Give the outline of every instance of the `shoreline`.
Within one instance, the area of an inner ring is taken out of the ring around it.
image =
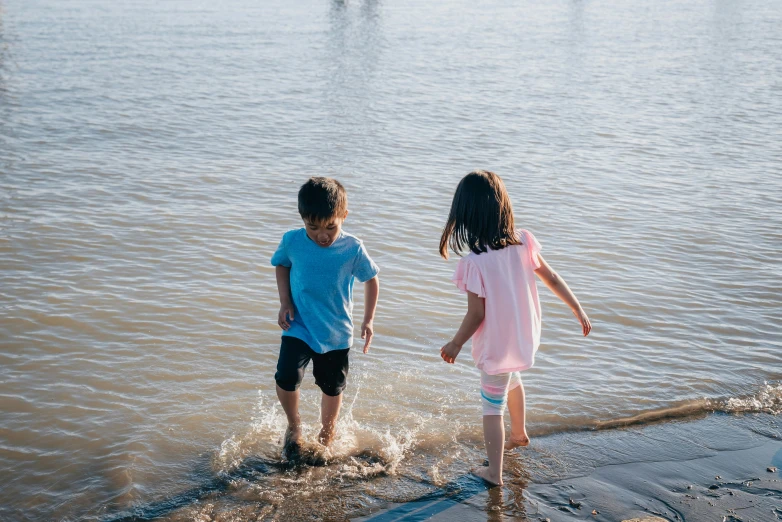
[[[766,414],[732,415],[715,413],[701,419],[670,422],[634,428],[557,435],[536,439],[526,455],[522,454],[520,467],[506,464],[505,485],[501,488],[488,489],[475,478],[465,475],[449,484],[442,493],[427,496],[412,502],[392,505],[368,516],[350,519],[357,522],[384,522],[418,520],[445,521],[449,522],[510,519],[535,521],[578,520],[613,521],[636,520],[710,520],[739,521],[782,520],[782,422],[775,416]],[[523,462],[529,458],[550,461],[546,471],[525,476]]]
[[[230,472],[203,476],[204,480],[170,496],[97,518],[105,522],[213,520],[351,520],[357,522],[390,522],[428,520],[435,522],[526,520],[535,522],[573,520],[653,522],[694,520],[751,521],[782,520],[782,417],[766,413],[740,414],[713,413],[699,418],[604,430],[566,432],[533,438],[531,446],[506,453],[504,487],[488,489],[480,479],[466,472],[436,483],[436,470],[417,476],[384,472],[372,455],[355,455],[339,462],[292,467],[284,462],[259,456],[250,456]],[[311,476],[332,481],[329,471],[349,467],[361,458],[374,462],[368,475],[357,470],[341,475],[338,495],[318,507],[275,504],[273,495],[295,495],[296,476]],[[472,451],[465,453],[458,467],[464,470],[479,464],[483,455]],[[388,490],[400,487],[421,493],[396,500]],[[246,493],[255,499],[262,490],[267,502],[247,501]]]

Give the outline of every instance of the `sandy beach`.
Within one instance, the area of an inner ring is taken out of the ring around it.
[[[415,502],[397,505],[357,520],[379,522],[426,520],[457,522],[487,520],[529,520],[534,521],[581,520],[620,521],[631,520],[702,521],[768,521],[782,519],[782,425],[777,417],[769,415],[732,416],[713,414],[700,419],[609,431],[565,434],[537,439],[529,450],[520,450],[505,487],[488,490],[474,478],[466,476],[450,485],[448,494],[435,494]],[[523,463],[529,459],[543,459],[550,463],[550,474],[527,475]],[[549,480],[560,472],[566,476],[556,480]]]

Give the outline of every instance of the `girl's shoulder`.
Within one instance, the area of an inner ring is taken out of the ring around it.
[[[528,250],[535,255],[541,250],[541,246],[539,242],[535,236],[532,232],[526,229],[518,228],[517,233],[523,247]]]
[[[517,228],[516,231],[517,237],[524,246],[536,237],[527,229],[521,228]]]
[[[479,254],[471,253],[463,259],[476,265],[477,266],[489,269],[494,265],[507,263],[519,257],[529,258],[532,263],[535,267],[539,266],[536,260],[537,256],[541,249],[541,245],[530,231],[526,229],[519,228],[515,230],[520,244],[509,245],[502,249],[496,250],[489,249],[488,252]]]
[[[533,270],[540,268],[540,263],[538,256],[542,248],[536,237],[529,230],[520,228],[516,230],[522,243],[521,247],[527,251],[530,264]]]
[[[509,256],[513,257],[521,255],[520,251],[528,251],[531,257],[536,257],[541,248],[539,243],[533,234],[529,230],[521,228],[517,228],[516,233],[519,244],[510,245],[502,249],[494,250],[490,248],[485,252],[478,254],[474,252],[470,252],[461,258],[459,263],[465,265],[469,264],[483,268],[488,268],[497,263],[503,263],[507,261],[505,258]]]

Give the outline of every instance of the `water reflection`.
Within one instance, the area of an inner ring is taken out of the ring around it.
[[[569,3],[568,22],[568,33],[571,46],[571,50],[582,49],[585,37],[584,16],[584,0],[573,0]]]
[[[585,30],[584,13],[584,0],[574,0],[569,3],[568,8],[565,41],[566,41],[564,59],[566,69],[564,79],[566,83],[563,90],[578,98],[580,91],[580,86],[587,80],[588,66],[588,48],[587,35]]]
[[[324,68],[328,74],[324,95],[330,127],[332,127],[332,142],[337,148],[359,146],[358,151],[365,149],[361,145],[377,132],[377,118],[372,118],[372,101],[378,97],[375,79],[384,48],[384,42],[381,3],[376,0],[365,0],[358,4],[337,0],[333,0],[328,16],[328,34]],[[338,157],[345,158],[345,153],[338,153]]]
[[[339,0],[334,0],[329,11],[329,53],[330,62],[334,67],[331,72],[335,73],[336,77],[341,80],[359,80],[364,81],[370,78],[375,71],[383,37],[382,32],[382,20],[380,2],[376,0],[364,0],[358,8],[354,8],[350,3]],[[339,85],[353,85],[343,83]]]
[[[7,82],[10,75],[10,70],[11,64],[7,31],[4,21],[5,15],[3,2],[0,2],[0,172],[11,172],[10,157],[10,145],[5,137],[12,134],[7,128],[8,123],[11,119],[11,101]],[[10,190],[9,186],[6,190]]]
[[[708,50],[708,61],[706,73],[716,75],[715,81],[711,87],[718,90],[715,94],[723,96],[733,94],[737,86],[735,81],[737,69],[741,70],[743,64],[735,60],[734,54],[737,50],[737,41],[746,38],[742,31],[742,11],[735,2],[725,1],[716,1],[713,6],[712,19],[708,30],[710,34]]]
[[[9,65],[9,47],[4,20],[5,15],[4,11],[4,7],[2,3],[0,3],[0,110],[4,111],[7,106],[7,90],[6,79],[9,73],[8,69]],[[0,119],[0,123],[8,120],[5,118]]]
[[[499,522],[504,519],[503,512],[504,507],[503,498],[503,489],[498,487],[487,490],[488,492],[486,499],[486,504],[487,522]]]

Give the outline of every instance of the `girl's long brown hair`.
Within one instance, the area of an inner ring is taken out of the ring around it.
[[[507,191],[501,178],[493,172],[478,170],[470,173],[461,180],[456,189],[448,218],[440,240],[440,253],[443,258],[448,259],[448,246],[458,255],[469,249],[477,254],[487,252],[488,248],[495,250],[501,249],[507,246],[520,244],[515,228],[511,203]]]

